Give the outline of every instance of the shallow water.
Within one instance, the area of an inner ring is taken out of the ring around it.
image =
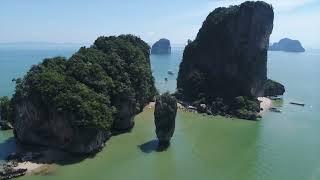
[[[258,122],[228,119],[220,117],[212,117],[183,112],[178,112],[176,130],[171,145],[166,152],[155,152],[154,149],[156,145],[152,110],[148,109],[135,118],[136,124],[132,132],[114,137],[107,143],[107,147],[94,158],[90,158],[77,163],[62,165],[52,174],[45,176],[36,176],[22,177],[21,179],[117,179],[203,179],[236,180],[277,180],[282,179],[299,180],[303,179],[310,180],[320,179],[320,158],[318,154],[320,150],[319,130],[320,126],[320,104],[319,100],[320,84],[318,79],[320,72],[320,53],[315,51],[298,54],[278,52],[269,52],[268,73],[270,77],[283,83],[287,90],[283,100],[274,103],[283,110],[282,114],[268,112],[263,115],[263,119]],[[167,75],[167,71],[171,70],[177,73],[177,66],[181,60],[182,50],[176,49],[171,56],[150,56],[157,87],[163,92],[167,90],[174,91],[176,74],[172,76]],[[0,158],[4,157],[7,152],[14,148],[14,142],[9,137],[13,134],[8,130],[7,132],[0,132]],[[306,102],[306,107],[294,106],[289,104],[291,100]],[[3,74],[3,58],[0,58],[0,68],[1,78]],[[19,66],[23,66],[24,61],[18,61]],[[165,77],[169,78],[168,83],[163,82]]]

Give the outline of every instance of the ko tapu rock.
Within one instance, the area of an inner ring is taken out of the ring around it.
[[[272,44],[269,48],[270,51],[277,51],[294,52],[305,52],[305,50],[301,44],[298,40],[294,40],[287,38],[283,38],[285,39],[282,39],[278,42]]]
[[[61,149],[69,152],[83,154],[93,153],[100,150],[111,136],[115,132],[130,130],[134,124],[133,120],[135,115],[143,110],[143,107],[154,98],[157,93],[151,72],[149,54],[150,56],[150,47],[138,37],[131,35],[120,35],[122,36],[99,37],[90,48],[83,47],[68,59],[61,57],[50,58],[46,59],[41,63],[32,67],[22,80],[16,81],[16,91],[12,98],[13,110],[14,134],[17,140],[24,144],[41,145]]]
[[[164,38],[162,39],[161,39],[154,44],[153,45],[151,50],[151,54],[171,54],[171,45],[169,40]]]
[[[231,6],[227,8],[221,7],[216,9],[208,15],[197,35],[195,41],[189,41],[184,51],[177,80],[177,89],[176,96],[180,99],[192,103],[195,107],[205,104],[208,113],[232,116],[253,120],[257,119],[260,108],[260,104],[256,97],[264,95],[264,85],[267,81],[267,52],[269,44],[269,38],[272,32],[273,28],[274,13],[271,5],[261,1],[255,2],[245,2],[240,5]]]
[[[154,114],[156,130],[156,134],[159,140],[159,142],[160,148],[168,146],[173,135],[175,130],[175,120],[177,112],[177,102],[176,98],[172,96],[168,93],[164,93],[156,98],[156,101]]]

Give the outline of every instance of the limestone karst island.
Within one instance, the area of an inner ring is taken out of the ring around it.
[[[282,39],[278,42],[272,44],[269,48],[270,51],[277,51],[294,52],[305,52],[305,50],[301,44],[298,40],[294,40],[287,38],[283,38],[285,39]]]
[[[171,45],[169,40],[167,39],[161,38],[163,39],[161,39],[153,44],[151,50],[151,54],[170,54],[171,52]]]
[[[60,0],[49,2],[22,2],[14,0],[0,3],[0,14],[2,24],[0,40],[0,180],[14,179],[29,180],[55,179],[68,180],[72,179],[83,180],[92,179],[173,180],[216,179],[237,180],[320,179],[318,154],[319,150],[320,85],[318,81],[320,61],[320,41],[315,30],[320,28],[313,20],[320,18],[320,3],[316,1],[302,1],[298,3],[290,0],[276,1],[271,0],[259,1],[165,1],[105,2],[99,1],[71,3]]]

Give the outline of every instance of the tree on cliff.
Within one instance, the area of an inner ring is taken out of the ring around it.
[[[177,110],[177,100],[172,96],[168,93],[164,93],[156,98],[155,110],[154,113],[157,138],[158,136],[160,146],[164,145],[164,146],[169,144],[170,140],[174,133],[175,127],[175,121]]]
[[[106,135],[110,134],[112,129],[127,129],[132,127],[134,115],[141,111],[144,106],[156,95],[156,91],[153,78],[151,72],[149,54],[150,47],[143,41],[139,38],[132,35],[120,35],[122,36],[99,37],[90,48],[83,47],[69,59],[58,57],[46,59],[41,63],[32,67],[24,78],[17,84],[14,96],[15,107],[17,107],[20,114],[15,120],[18,128],[16,128],[18,139],[24,141],[24,133],[32,133],[41,140],[42,134],[38,133],[28,125],[27,128],[21,128],[26,121],[18,117],[28,118],[31,124],[34,118],[27,114],[30,107],[36,109],[41,121],[48,123],[57,119],[62,119],[66,126],[70,124],[76,134],[79,128],[93,130],[97,132],[102,130]],[[50,127],[42,127],[48,128],[46,133],[53,137],[55,134]],[[51,144],[54,146],[59,146],[59,144]],[[90,136],[85,138],[90,140]],[[56,139],[55,143],[60,142]],[[93,136],[91,140],[95,141]]]

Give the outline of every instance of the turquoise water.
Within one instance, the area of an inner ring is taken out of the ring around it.
[[[79,47],[59,48],[60,47],[54,48],[35,49],[31,49],[1,48],[0,46],[0,96],[4,96],[4,95],[8,96],[12,95],[15,85],[12,81],[13,78],[23,77],[27,71],[31,66],[39,63],[42,59],[57,56],[63,56],[68,57],[72,55]]]
[[[177,48],[172,48],[172,53],[169,55],[151,55],[150,60],[151,58],[151,67],[155,81],[157,89],[162,93],[166,92],[167,91],[174,92],[176,88],[176,80],[179,69],[179,66],[182,59],[183,49],[182,47],[175,47]],[[167,71],[171,71],[175,74],[169,75]],[[165,78],[167,78],[167,81],[165,81]]]
[[[165,152],[160,153],[152,152],[155,136],[152,109],[148,109],[135,118],[136,124],[132,132],[114,137],[107,143],[107,147],[94,158],[90,158],[75,164],[59,165],[56,171],[49,176],[28,176],[21,179],[99,179],[185,179],[254,180],[316,180],[320,179],[320,140],[319,136],[320,122],[320,84],[318,79],[320,72],[320,51],[309,51],[301,54],[278,52],[269,52],[268,67],[268,73],[269,77],[284,84],[287,90],[283,101],[273,102],[283,110],[282,114],[268,112],[264,114],[262,120],[258,122],[228,119],[220,117],[211,117],[178,111],[176,131],[170,148]],[[72,54],[72,50],[43,51],[19,52],[14,51],[4,53],[0,49],[0,78],[1,88],[0,95],[10,95],[13,91],[11,82],[12,78],[23,74],[33,64],[37,63],[45,56],[63,55],[68,56]],[[182,56],[182,48],[174,48],[172,55],[158,56],[151,55],[151,63],[157,86],[160,92],[168,91],[174,91],[179,64]],[[0,160],[15,147],[11,131],[0,132]],[[289,105],[289,101],[300,101],[306,103],[305,107]],[[175,73],[172,77],[166,73],[170,69]],[[146,149],[141,151],[140,145]],[[167,76],[168,82],[163,81]]]

